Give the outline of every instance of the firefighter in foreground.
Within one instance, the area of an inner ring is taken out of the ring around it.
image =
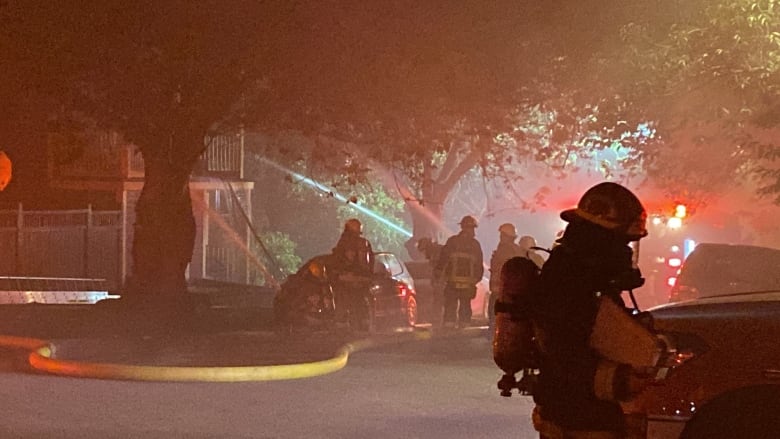
[[[444,300],[443,323],[444,327],[468,327],[471,323],[472,310],[470,301],[476,297],[476,285],[481,280],[484,273],[482,248],[475,237],[477,222],[473,216],[464,216],[460,222],[461,232],[449,238],[441,250],[435,269],[434,276],[442,281],[444,285]]]
[[[337,318],[342,321],[346,319],[352,329],[369,330],[369,305],[367,301],[374,264],[374,255],[370,242],[362,236],[362,223],[358,220],[353,218],[346,221],[344,229],[336,246],[332,251],[333,259],[334,291],[336,299],[336,308]]]
[[[633,265],[630,243],[648,235],[645,226],[646,212],[638,198],[622,185],[606,182],[594,186],[584,193],[576,208],[562,212],[561,217],[568,224],[562,237],[543,267],[533,295],[533,310],[537,344],[540,354],[540,378],[532,393],[536,404],[533,416],[534,425],[542,439],[567,439],[586,438],[613,439],[626,437],[626,427],[619,402],[630,399],[645,387],[650,380],[641,371],[604,357],[593,346],[592,336],[601,300],[609,299],[624,308],[621,292],[639,287],[644,283],[638,269]]]

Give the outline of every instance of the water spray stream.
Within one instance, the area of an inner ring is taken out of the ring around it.
[[[403,199],[409,201],[405,204],[412,210],[416,211],[425,217],[441,231],[448,236],[456,233],[449,227],[441,219],[414,197],[411,188],[399,181],[393,173],[377,163],[372,163],[372,169],[387,186],[395,185]]]
[[[278,170],[291,176],[301,182],[315,189],[331,195],[336,199],[343,202],[351,204],[352,207],[364,214],[378,221],[384,225],[408,238],[412,237],[412,232],[390,221],[376,212],[361,205],[351,202],[348,198],[332,189],[312,179],[302,175],[264,157],[260,157],[261,161]]]

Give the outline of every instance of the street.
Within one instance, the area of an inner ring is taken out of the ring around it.
[[[333,374],[301,380],[230,384],[129,382],[63,378],[9,372],[7,364],[0,376],[0,398],[3,402],[4,420],[0,433],[2,438],[141,438],[145,439],[206,438],[425,438],[429,439],[484,438],[536,438],[530,422],[531,399],[526,397],[501,398],[495,387],[501,371],[493,364],[489,343],[486,337],[459,335],[384,347],[352,354],[346,368]]]

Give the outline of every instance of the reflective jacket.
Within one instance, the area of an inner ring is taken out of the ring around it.
[[[448,288],[461,289],[473,289],[484,275],[483,254],[479,242],[473,237],[461,231],[460,233],[449,238],[441,250],[435,269],[435,274],[437,278],[442,280]]]

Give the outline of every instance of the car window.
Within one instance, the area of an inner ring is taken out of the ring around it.
[[[749,246],[709,245],[701,244],[689,257],[685,262],[680,273],[679,282],[682,286],[695,288],[701,297],[714,296],[747,292],[776,290],[780,289],[780,250],[762,247]]]
[[[390,272],[392,276],[397,276],[403,274],[404,270],[397,257],[393,254],[385,254],[385,260],[384,262]]]

